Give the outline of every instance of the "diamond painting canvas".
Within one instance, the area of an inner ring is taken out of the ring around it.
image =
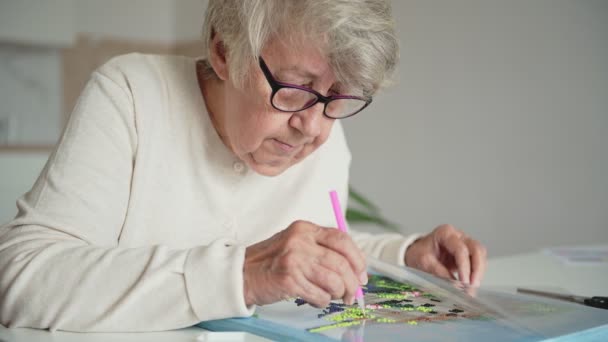
[[[198,326],[211,330],[243,330],[276,340],[329,341],[384,341],[401,340],[405,338],[426,341],[460,341],[481,340],[504,341],[538,341],[550,338],[576,339],[608,337],[608,311],[575,304],[468,288],[457,282],[449,282],[416,270],[389,265],[376,260],[370,260],[370,280],[364,288],[366,306],[364,310],[355,305],[346,305],[339,301],[332,302],[325,308],[314,308],[298,297],[258,308],[254,317],[204,322]]]

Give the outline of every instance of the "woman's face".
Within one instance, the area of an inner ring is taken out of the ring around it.
[[[270,99],[272,90],[260,68],[256,67],[250,72],[251,80],[241,89],[237,89],[228,79],[223,82],[223,108],[214,119],[219,133],[232,151],[252,169],[259,174],[270,176],[278,175],[294,164],[307,157],[327,140],[334,120],[323,116],[323,104],[319,103],[303,111],[292,113],[281,112],[271,106]],[[316,49],[300,43],[304,48],[294,49],[275,40],[269,43],[263,51],[262,56],[275,79],[282,82],[305,86],[314,89],[322,94],[327,94],[334,89],[336,81],[327,59]]]

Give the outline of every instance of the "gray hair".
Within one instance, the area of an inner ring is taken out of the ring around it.
[[[315,48],[320,49],[328,58],[338,81],[349,89],[356,89],[369,97],[390,80],[398,60],[399,51],[391,11],[390,0],[209,0],[203,31],[204,52],[210,54],[210,43],[215,33],[221,34],[228,56],[231,80],[238,86],[242,86],[252,67],[257,65],[260,53],[269,39],[278,38],[292,43],[301,38],[309,38],[320,43]],[[209,77],[214,77],[213,70],[207,62],[204,73]]]

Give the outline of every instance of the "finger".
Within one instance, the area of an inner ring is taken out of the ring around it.
[[[436,258],[433,257],[428,259],[421,265],[421,269],[425,270],[426,272],[431,273],[442,278],[448,279],[455,280],[454,275]]]
[[[477,297],[477,292],[478,288],[473,286],[466,286],[468,287],[464,288],[464,292],[468,294],[469,296],[473,297]]]
[[[320,229],[317,235],[317,243],[340,254],[348,260],[353,271],[358,277],[366,271],[366,262],[364,253],[358,248],[349,235],[338,230],[329,228],[330,229]]]
[[[470,256],[468,248],[464,241],[460,238],[454,234],[449,234],[446,236],[440,235],[439,240],[439,245],[445,249],[452,257],[455,261],[458,272],[458,276],[459,280],[465,284],[469,284],[470,278]]]
[[[344,294],[348,293],[347,288],[347,284],[341,274],[319,264],[312,267],[305,275],[308,281],[319,287],[329,294],[332,299],[346,298]]]
[[[354,298],[357,289],[362,282],[359,275],[355,274],[350,266],[348,260],[341,255],[327,248],[325,248],[322,255],[317,256],[316,263],[320,265],[322,270],[324,269],[338,275],[340,283],[342,283],[343,293],[339,294],[339,298],[344,298],[347,302],[351,297]],[[318,275],[319,272],[314,272]]]
[[[470,254],[471,266],[471,272],[470,281],[473,286],[480,286],[481,281],[485,273],[487,265],[487,253],[485,247],[475,240],[468,238],[464,241],[466,241]]]
[[[329,303],[331,299],[331,295],[320,287],[311,282],[301,273],[297,273],[297,275],[293,277],[296,282],[296,295],[304,300],[310,304],[318,308],[325,308]]]

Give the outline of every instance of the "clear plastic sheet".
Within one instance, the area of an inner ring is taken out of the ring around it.
[[[405,338],[420,341],[461,341],[482,340],[505,341],[576,340],[608,340],[608,310],[597,309],[578,304],[528,296],[489,291],[482,288],[470,288],[458,282],[450,282],[413,269],[394,266],[375,260],[369,260],[370,281],[365,288],[366,309],[363,313],[356,305],[347,306],[338,301],[323,309],[315,308],[299,299],[292,299],[258,308],[255,318],[243,322],[284,334],[285,339],[297,340],[380,341],[401,340]],[[279,340],[281,335],[266,335]]]

